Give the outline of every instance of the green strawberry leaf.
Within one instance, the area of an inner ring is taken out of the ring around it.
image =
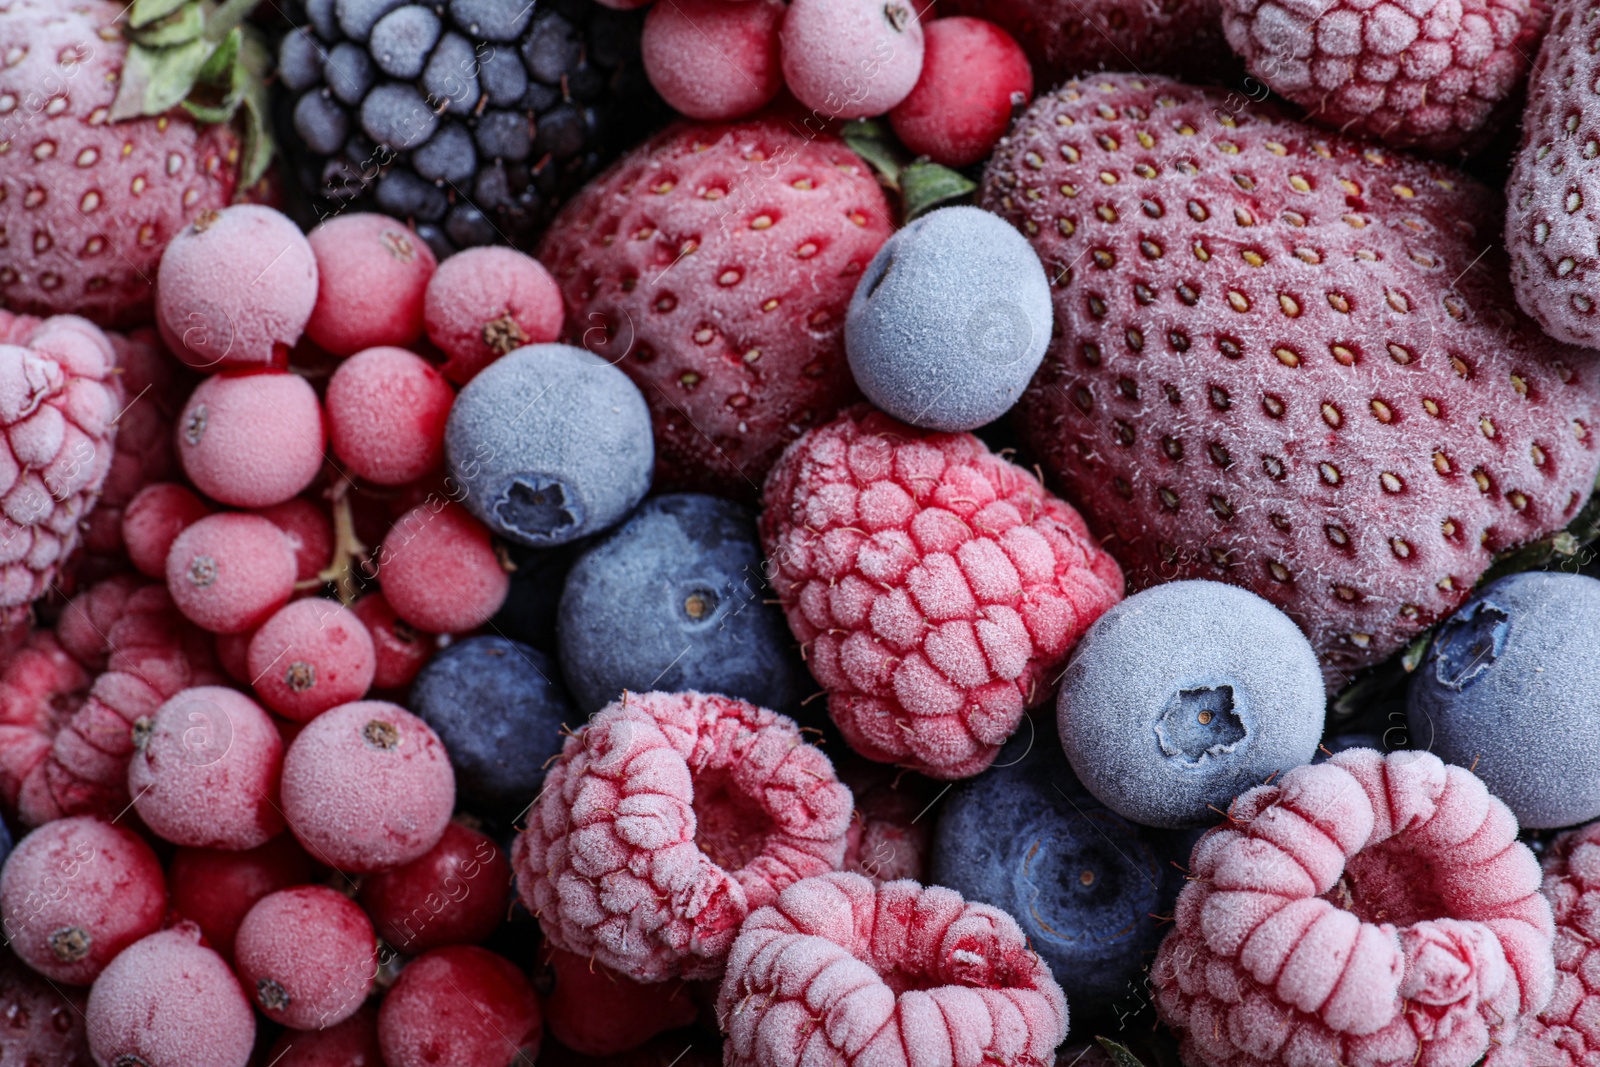
[[[905,168],[900,175],[904,222],[908,223],[938,206],[968,197],[978,186],[959,172],[920,158]]]
[[[899,182],[903,165],[902,158],[903,154],[887,123],[879,119],[852,120],[843,127],[840,134],[845,143],[873,168],[890,188],[899,190]]]
[[[191,3],[191,0],[135,0],[129,11],[129,26],[134,29],[139,29],[169,16],[185,5]]]
[[[255,184],[267,170],[274,152],[274,144],[270,130],[270,102],[266,87],[259,78],[249,78],[242,98],[245,134],[241,163],[240,188],[244,189]]]
[[[180,44],[199,37],[205,29],[205,21],[203,11],[199,5],[193,4],[181,8],[168,17],[129,32],[129,38],[148,48],[160,48]]]
[[[201,38],[170,48],[152,49],[130,42],[125,56],[119,89],[110,114],[111,121],[162,114],[181,102],[193,87],[196,76],[214,50],[213,44]]]
[[[1433,630],[1430,628],[1411,642],[1401,655],[1400,663],[1403,669],[1407,674],[1414,673],[1425,657],[1433,637]]]
[[[239,55],[243,35],[241,30],[235,26],[219,43],[196,75],[197,82],[230,86],[235,82],[234,71]]]
[[[1146,1067],[1142,1061],[1123,1045],[1109,1038],[1102,1036],[1097,1036],[1096,1041],[1106,1052],[1116,1067]]]

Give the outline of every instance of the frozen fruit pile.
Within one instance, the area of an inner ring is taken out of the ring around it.
[[[1565,0],[1163,0],[149,0],[0,0],[0,1067],[1593,1067],[1600,1055],[1600,623],[1600,389],[1597,9]]]

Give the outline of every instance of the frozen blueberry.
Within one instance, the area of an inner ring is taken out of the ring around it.
[[[291,91],[300,92],[318,83],[323,77],[322,69],[326,56],[322,44],[311,34],[303,29],[295,29],[286,33],[280,44],[278,60],[278,72],[280,81]]]
[[[931,882],[957,890],[966,899],[990,904],[1011,914],[1064,990],[1075,1017],[1100,1013],[1141,988],[1143,972],[1166,930],[1156,916],[1170,913],[1183,880],[1173,861],[1186,863],[1188,834],[1136,826],[1099,803],[1074,777],[1053,737],[1024,729],[1004,747],[992,768],[954,789],[940,814],[932,845]]]
[[[523,114],[510,111],[489,111],[480,118],[475,134],[477,145],[483,156],[515,162],[526,159],[532,148],[532,137],[530,133],[528,118]]]
[[[1585,822],[1600,816],[1600,656],[1600,580],[1569,573],[1531,572],[1504,577],[1486,586],[1438,628],[1428,652],[1411,683],[1408,711],[1412,747],[1430,751],[1449,762],[1471,768],[1528,828],[1555,828]]]
[[[582,53],[583,45],[581,38],[572,25],[558,14],[541,12],[522,41],[521,52],[527,71],[532,77],[547,84],[557,85],[563,76],[578,60]]]
[[[562,667],[580,710],[592,714],[625,691],[698,691],[738,697],[772,710],[794,711],[805,694],[793,637],[765,582],[754,517],[739,505],[704,494],[669,494],[646,501],[630,519],[581,556],[567,577],[558,623]]]
[[[293,124],[295,131],[312,151],[323,154],[330,154],[338,151],[345,141],[349,131],[348,113],[326,92],[309,92],[299,98],[293,110]]]
[[[376,142],[401,151],[422,146],[433,134],[439,121],[420,92],[412,84],[386,83],[373,89],[361,103],[361,123],[364,131]]]
[[[497,107],[513,107],[519,102],[527,86],[528,76],[515,51],[508,46],[485,48],[478,53],[478,81],[490,105]]]
[[[567,574],[590,542],[586,539],[549,549],[534,549],[519,545],[508,545],[507,550],[514,566],[506,602],[491,624],[496,632],[555,654],[557,647],[557,624],[558,610]]]
[[[488,815],[515,815],[539,794],[548,761],[561,750],[564,726],[576,730],[583,718],[573,710],[551,658],[530,646],[498,636],[477,636],[449,645],[425,666],[413,683],[410,708],[438,734],[448,752],[462,797]]]
[[[385,15],[404,4],[408,0],[335,0],[334,7],[339,27],[344,35],[356,41],[365,42],[376,24]]]
[[[625,374],[592,353],[567,345],[541,344],[520,348],[490,364],[459,393],[446,426],[446,456],[451,473],[465,491],[464,504],[499,536],[534,547],[555,546],[607,528],[621,520],[648,491],[654,459],[650,418],[643,396]]]
[[[376,75],[370,56],[361,46],[348,42],[340,42],[329,51],[323,65],[324,80],[335,96],[346,105],[353,106],[359,105],[372,86]]]
[[[419,178],[411,171],[393,168],[378,180],[376,195],[378,205],[385,213],[398,218],[414,218],[426,221],[437,221],[443,217],[448,207],[448,199],[445,193],[434,185]]]
[[[527,26],[536,4],[527,0],[449,0],[449,13],[458,26],[475,38],[493,41],[515,41]]]
[[[468,115],[473,111],[481,93],[477,77],[477,60],[472,43],[457,33],[446,33],[435,49],[422,74],[422,85],[434,107],[442,104],[447,112],[454,115]]]
[[[377,66],[390,76],[405,80],[417,78],[421,73],[432,49],[439,38],[442,26],[440,18],[432,10],[418,5],[409,5],[392,11],[377,22],[371,32],[368,48]]]
[[[5,818],[0,817],[0,869],[3,867],[14,845],[14,838],[11,830]]]
[[[413,152],[411,158],[413,167],[418,175],[429,181],[444,182],[452,185],[469,182],[476,171],[476,156],[472,135],[465,127],[449,121],[427,143]]]
[[[1039,366],[1051,336],[1053,317],[1048,281],[1040,261],[1026,239],[999,217],[972,206],[939,208],[899,230],[880,248],[859,281],[847,312],[845,335],[848,359],[857,384],[878,407],[912,425],[943,431],[966,431],[997,419],[1013,406]]]
[[[1320,668],[1308,640],[1286,615],[1262,598],[1241,588],[1208,581],[1179,581],[1150,588],[1123,601],[1097,620],[1078,645],[1063,677],[1058,698],[1058,728],[1065,753],[1082,783],[1107,806],[1137,823],[1166,827],[1194,826],[1213,820],[1238,794],[1262,782],[1271,774],[1310,762],[1324,730],[1325,698]]]

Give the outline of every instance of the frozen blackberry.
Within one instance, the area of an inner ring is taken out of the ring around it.
[[[561,201],[670,114],[647,83],[639,59],[640,11],[623,11],[580,0],[304,0],[298,26],[279,45],[284,92],[277,115],[299,181],[318,217],[345,210],[377,210],[406,219],[440,256],[471,245],[503,243],[530,248]]]

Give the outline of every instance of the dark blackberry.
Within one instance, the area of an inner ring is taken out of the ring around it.
[[[638,56],[642,12],[612,10],[589,0],[303,0],[298,28],[286,34],[280,47],[278,123],[301,187],[311,200],[307,221],[343,210],[377,210],[410,220],[437,253],[487,242],[530,248],[560,204],[607,163],[671,116],[645,80]]]

